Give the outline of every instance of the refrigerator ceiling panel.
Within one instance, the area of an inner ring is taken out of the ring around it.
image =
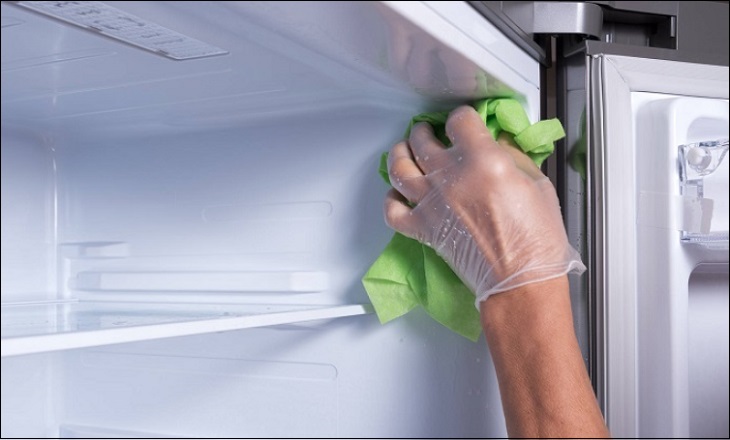
[[[371,2],[105,2],[117,12],[182,33],[193,39],[230,52],[217,56],[177,62],[48,17],[8,3],[2,3],[2,18],[17,25],[2,27],[2,113],[4,122],[39,127],[58,133],[87,133],[102,125],[108,130],[118,127],[140,131],[164,130],[175,124],[191,127],[201,120],[205,126],[230,126],[284,109],[295,114],[359,102],[426,107],[440,110],[461,102],[489,96],[514,96],[526,104],[531,117],[536,120],[539,109],[539,66],[467,4],[436,2],[383,3]],[[22,48],[12,45],[12,41],[24,41]]]

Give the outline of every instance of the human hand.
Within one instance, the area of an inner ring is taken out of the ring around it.
[[[525,154],[509,144],[509,139],[500,137],[500,142],[495,141],[474,108],[466,106],[453,110],[446,124],[446,132],[453,145],[449,150],[434,136],[431,127],[425,123],[415,124],[408,140],[394,145],[388,157],[388,171],[393,188],[389,191],[384,206],[386,222],[394,229],[435,249],[477,296],[477,304],[493,294],[513,289],[520,286],[561,276],[573,270],[581,273],[585,268],[577,251],[570,246],[563,226],[558,199],[551,183]]]

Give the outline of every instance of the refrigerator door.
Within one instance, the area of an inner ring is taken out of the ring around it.
[[[594,372],[610,430],[615,437],[653,437],[728,436],[728,160],[727,156],[728,120],[728,67],[600,54],[589,60],[588,120],[588,179],[590,282],[597,299],[597,368]]]

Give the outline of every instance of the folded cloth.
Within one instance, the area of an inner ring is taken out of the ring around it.
[[[382,325],[403,315],[419,305],[438,322],[455,332],[473,341],[477,340],[481,332],[479,311],[474,307],[474,296],[444,260],[431,248],[397,232],[364,276],[362,281]],[[498,98],[479,101],[473,105],[482,118],[495,140],[503,131],[511,134],[515,143],[539,166],[554,151],[554,142],[565,135],[562,125],[557,119],[545,120],[531,125],[522,105],[514,99]],[[444,131],[449,112],[430,112],[413,117],[405,134],[407,139],[413,125],[419,122],[428,122],[433,128],[435,136],[448,147],[452,144]],[[387,152],[381,156],[379,174],[390,185],[387,168]]]

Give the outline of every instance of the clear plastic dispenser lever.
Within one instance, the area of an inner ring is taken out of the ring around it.
[[[728,244],[728,189],[729,185],[728,176],[728,162],[726,158],[728,151],[728,139],[707,141],[678,146],[678,160],[680,180],[680,192],[682,196],[682,225],[681,241],[692,243],[698,243],[713,247],[721,247],[726,248]]]

